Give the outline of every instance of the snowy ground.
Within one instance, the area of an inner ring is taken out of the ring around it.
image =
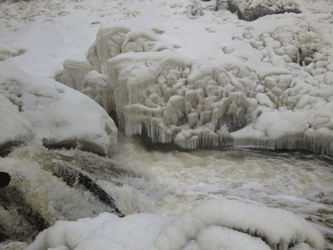
[[[68,0],[24,1],[13,3],[9,0],[0,3],[0,65],[0,69],[7,72],[0,76],[0,110],[8,120],[1,119],[0,128],[20,121],[21,127],[0,135],[0,143],[8,141],[33,141],[38,143],[59,142],[74,138],[100,147],[96,152],[106,152],[110,146],[116,142],[114,124],[98,106],[91,111],[95,116],[84,115],[87,109],[73,108],[71,112],[80,111],[79,117],[86,121],[93,120],[97,125],[90,125],[81,130],[81,122],[64,107],[55,107],[51,102],[47,102],[59,115],[59,120],[43,124],[38,120],[44,111],[35,99],[25,98],[23,116],[18,108],[9,107],[13,101],[9,97],[21,88],[27,80],[54,84],[54,92],[59,85],[54,79],[80,91],[89,96],[102,106],[107,112],[116,111],[120,122],[120,128],[128,135],[146,132],[153,141],[174,143],[183,148],[229,145],[274,148],[297,148],[332,154],[333,126],[333,48],[333,3],[329,0],[294,0],[301,14],[289,13],[262,17],[252,22],[243,21],[222,6],[215,12],[215,1],[208,2],[184,0],[119,0],[72,1]],[[214,234],[230,235],[228,231],[221,232],[208,223],[206,231],[198,232],[198,243],[189,244],[186,249],[208,249],[204,243]],[[305,241],[315,248],[320,239],[312,243],[296,230],[294,243]],[[64,244],[71,248],[78,245],[60,238],[52,247],[66,249]],[[67,101],[73,101],[82,96],[66,88]],[[6,88],[6,83],[14,79],[19,86],[13,90]],[[170,219],[155,217],[159,228]],[[53,132],[60,127],[59,133],[45,133],[51,127]],[[34,95],[40,98],[38,91],[33,90]],[[54,98],[60,98],[62,89]],[[113,249],[119,249],[120,240]],[[152,246],[152,237],[147,244]],[[88,99],[79,103],[92,102]],[[60,226],[60,230],[68,230]]]

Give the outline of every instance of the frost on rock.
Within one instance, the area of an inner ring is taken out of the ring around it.
[[[288,211],[280,209],[275,209],[248,204],[237,201],[224,199],[226,200],[220,200],[208,201],[184,214],[176,218],[164,226],[159,235],[155,240],[154,244],[159,250],[196,249],[220,249],[227,246],[230,249],[271,249],[275,250],[302,249],[310,249],[308,248],[298,248],[307,245],[314,249],[324,249],[325,242],[318,230],[314,228],[307,222],[303,218],[299,217]],[[187,245],[196,245],[198,248],[186,248]],[[238,245],[230,239],[237,239]]]
[[[4,63],[0,63],[0,85],[1,117],[0,126],[2,127],[0,135],[0,144],[2,147],[5,143],[18,141],[27,142],[31,142],[51,146],[71,146],[76,147],[78,142],[87,150],[100,153],[106,153],[111,145],[115,145],[117,141],[117,129],[113,121],[103,109],[89,98],[61,84],[54,81],[31,76],[14,67]]]
[[[255,0],[251,1],[245,0],[227,0],[228,4],[228,8],[232,13],[237,12],[238,18],[247,21],[252,21],[257,19],[263,16],[274,14],[279,14],[288,12],[301,13],[297,6],[293,0]]]

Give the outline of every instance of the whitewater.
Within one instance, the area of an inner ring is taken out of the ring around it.
[[[0,249],[56,250],[125,249],[184,249],[188,250],[233,249],[333,249],[333,97],[333,5],[331,1],[292,0],[218,1],[180,0],[109,0],[38,0],[26,1],[0,0],[0,171],[11,174],[10,186],[0,189]]]

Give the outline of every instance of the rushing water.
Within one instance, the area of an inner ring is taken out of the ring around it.
[[[14,160],[34,161],[46,173],[50,165],[65,162],[80,169],[94,180],[115,199],[119,209],[126,214],[141,213],[152,213],[170,216],[177,216],[198,205],[204,200],[211,199],[218,199],[223,197],[240,200],[250,203],[264,204],[270,207],[277,207],[286,209],[306,219],[322,232],[327,241],[326,249],[333,249],[333,160],[323,155],[295,152],[276,152],[265,150],[259,150],[236,148],[229,148],[222,150],[199,150],[191,152],[180,152],[176,151],[166,152],[155,151],[149,152],[139,143],[132,138],[120,138],[120,142],[112,156],[102,157],[78,150],[48,150],[42,147],[34,146],[27,146],[16,149],[13,153],[6,157],[7,161]],[[57,192],[64,197],[74,197],[71,201],[61,202],[58,198],[53,199],[53,208],[46,211],[59,211],[55,208],[61,206],[60,212],[67,213],[72,210],[72,215],[55,216],[59,218],[74,219],[85,216],[91,216],[107,209],[100,206],[94,206],[95,201],[87,196],[84,190],[76,188],[75,192],[82,192],[75,196],[72,191],[66,191],[63,182],[53,182],[53,187],[58,186]],[[82,200],[89,201],[86,209],[82,209]],[[41,181],[41,176],[38,185],[47,185]],[[43,192],[47,189],[54,189],[47,186]],[[47,177],[48,183],[52,177]],[[34,185],[33,189],[39,189]]]

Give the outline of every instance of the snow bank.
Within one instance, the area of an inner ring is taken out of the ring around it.
[[[0,108],[2,118],[0,122],[0,145],[3,146],[7,143],[19,141],[24,142],[31,142],[51,146],[61,145],[76,146],[78,141],[87,150],[100,153],[106,153],[111,145],[115,145],[117,141],[117,129],[113,121],[102,108],[89,98],[53,80],[49,80],[36,77],[29,75],[16,68],[5,63],[0,63]]]
[[[320,233],[303,219],[285,210],[266,208],[230,200],[217,200],[205,202],[201,205],[174,219],[157,215],[140,214],[127,216],[123,218],[104,212],[94,219],[89,218],[81,219],[75,222],[59,221],[52,227],[39,234],[34,243],[29,246],[26,250],[42,250],[51,248],[62,249],[73,249],[77,250],[90,249],[156,249],[160,250],[167,249],[202,249],[209,250],[225,248],[238,250],[243,249],[320,249],[324,249],[324,240]]]

